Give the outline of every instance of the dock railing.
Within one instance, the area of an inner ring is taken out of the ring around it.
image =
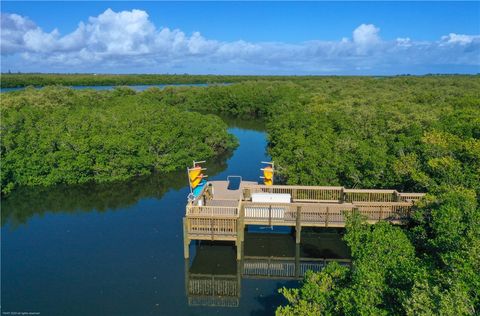
[[[375,202],[413,202],[418,200],[424,196],[424,193],[401,193],[395,190],[381,189],[348,189],[338,186],[307,186],[285,185],[274,185],[270,186],[262,185],[252,185],[244,187],[242,196],[243,200],[250,200],[253,193],[277,193],[290,194],[292,198],[292,202],[331,202],[336,203]]]
[[[243,200],[250,200],[253,193],[277,193],[290,194],[294,202],[342,202],[344,187],[318,186],[301,186],[279,185],[265,186],[267,185],[251,185],[243,188]]]
[[[189,205],[186,209],[186,215],[192,215],[215,216],[228,216],[237,217],[238,215],[238,207],[226,206],[199,206]]]

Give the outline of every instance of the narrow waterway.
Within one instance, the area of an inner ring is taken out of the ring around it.
[[[2,221],[1,280],[2,312],[38,312],[42,315],[254,315],[273,314],[277,305],[285,302],[277,289],[283,286],[297,286],[298,282],[270,275],[247,275],[237,265],[233,243],[204,243],[191,245],[191,260],[186,262],[183,258],[182,223],[188,189],[186,175],[183,171],[163,176],[155,175],[128,182],[101,185],[59,186],[51,188],[19,190],[2,203]],[[294,238],[288,234],[266,234],[261,231],[247,234],[245,241],[245,254],[254,257],[280,257],[311,256],[321,258],[348,258],[349,254],[338,231],[308,232],[300,249],[295,247]],[[262,161],[270,159],[266,153],[266,134],[260,122],[228,121],[229,129],[240,141],[240,146],[233,152],[207,164],[210,179],[225,179],[227,175],[240,175],[246,180],[258,180]],[[196,293],[185,289],[189,282],[224,277],[234,283],[232,293]]]
[[[211,85],[228,85],[231,83],[217,83],[213,84],[203,83],[196,84],[162,84],[140,85],[120,85],[123,86],[127,86],[137,91],[143,91],[149,88],[155,87],[156,88],[163,89],[167,87],[203,87]],[[111,85],[75,85],[70,87],[76,90],[92,89],[95,90],[111,90],[119,86]],[[10,88],[0,88],[0,93],[7,92],[24,90],[26,87],[14,87]],[[37,89],[41,89],[43,87],[36,87]]]

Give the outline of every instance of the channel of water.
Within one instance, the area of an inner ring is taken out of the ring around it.
[[[185,170],[167,175],[154,175],[120,183],[67,186],[18,190],[2,203],[2,266],[2,311],[19,312],[39,312],[43,315],[143,315],[147,314],[170,315],[258,315],[273,314],[277,305],[286,303],[277,289],[283,286],[291,287],[298,286],[298,281],[281,278],[274,275],[259,277],[245,277],[237,266],[234,243],[193,243],[190,262],[183,259],[182,223],[187,196],[189,192]],[[262,122],[227,120],[229,131],[239,139],[240,145],[236,150],[207,164],[209,179],[225,179],[229,175],[240,175],[246,180],[259,180],[261,161],[268,160],[266,134]],[[245,237],[245,253],[251,256],[293,257],[296,250],[293,236],[287,233],[278,233],[258,228]],[[319,232],[310,231],[300,247],[301,255],[322,258],[349,258],[348,250],[341,238],[341,231],[331,230]],[[233,299],[213,293],[211,299],[199,299],[187,289],[196,278],[222,278],[237,278]]]

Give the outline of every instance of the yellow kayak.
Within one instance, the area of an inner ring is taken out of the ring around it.
[[[202,168],[200,167],[195,167],[191,169],[189,169],[189,177],[191,182],[192,182],[201,174]]]
[[[272,180],[273,178],[273,172],[274,174],[272,167],[269,166],[264,168],[264,176],[265,180]]]
[[[193,180],[191,182],[192,189],[196,188],[199,184],[201,181],[203,177],[203,175],[200,175],[198,176]]]
[[[272,185],[273,184],[273,180],[271,179],[266,179],[265,177],[264,182],[264,184],[267,185]]]

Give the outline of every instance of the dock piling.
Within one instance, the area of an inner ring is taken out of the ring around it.
[[[189,248],[190,240],[188,237],[188,233],[187,218],[184,217],[183,220],[183,226],[184,236],[183,234],[184,242],[184,257],[185,259],[189,259]]]
[[[296,227],[295,232],[296,238],[296,242],[298,245],[301,241],[301,206],[297,206],[296,219]]]

